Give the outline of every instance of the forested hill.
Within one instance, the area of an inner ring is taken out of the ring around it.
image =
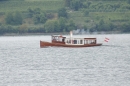
[[[69,32],[70,30],[83,29],[87,31],[94,32],[102,32],[100,31],[108,32],[112,31],[125,32],[130,32],[130,0],[0,0],[0,34],[11,33],[51,33],[56,32],[54,33],[63,32]]]

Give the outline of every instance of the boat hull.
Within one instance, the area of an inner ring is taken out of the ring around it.
[[[54,42],[50,43],[52,42],[40,41],[40,46],[41,48],[48,47],[87,47],[100,46],[102,45],[102,43],[94,44],[90,44],[78,45],[72,44],[58,43],[52,43]]]

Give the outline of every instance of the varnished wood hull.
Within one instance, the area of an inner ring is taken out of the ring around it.
[[[70,44],[70,45],[63,43],[53,43],[44,41],[40,41],[40,46],[41,48],[48,47],[88,47],[99,46],[103,45],[100,43],[96,44],[92,44],[78,45]]]

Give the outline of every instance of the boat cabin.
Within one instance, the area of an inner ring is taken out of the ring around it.
[[[40,47],[46,47],[50,46],[61,47],[89,47],[96,46],[100,46],[103,44],[101,43],[97,43],[97,39],[95,38],[74,38],[71,30],[70,32],[70,37],[66,38],[68,37],[64,37],[61,35],[57,36],[53,36],[52,34],[52,40],[51,41],[53,42],[40,41]]]
[[[68,38],[64,37],[60,35],[61,36],[52,36],[52,43],[60,43],[70,45],[79,45],[92,44],[96,44],[96,38],[71,38],[73,37]]]
[[[96,38],[66,38],[65,41],[66,44],[73,44],[78,45],[91,44],[96,44]]]
[[[52,36],[52,43],[60,43],[65,44],[65,41],[66,37],[64,37],[61,35],[59,36]]]

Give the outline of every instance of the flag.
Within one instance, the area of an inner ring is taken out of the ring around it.
[[[107,42],[111,39],[108,38],[105,38],[104,41]]]

